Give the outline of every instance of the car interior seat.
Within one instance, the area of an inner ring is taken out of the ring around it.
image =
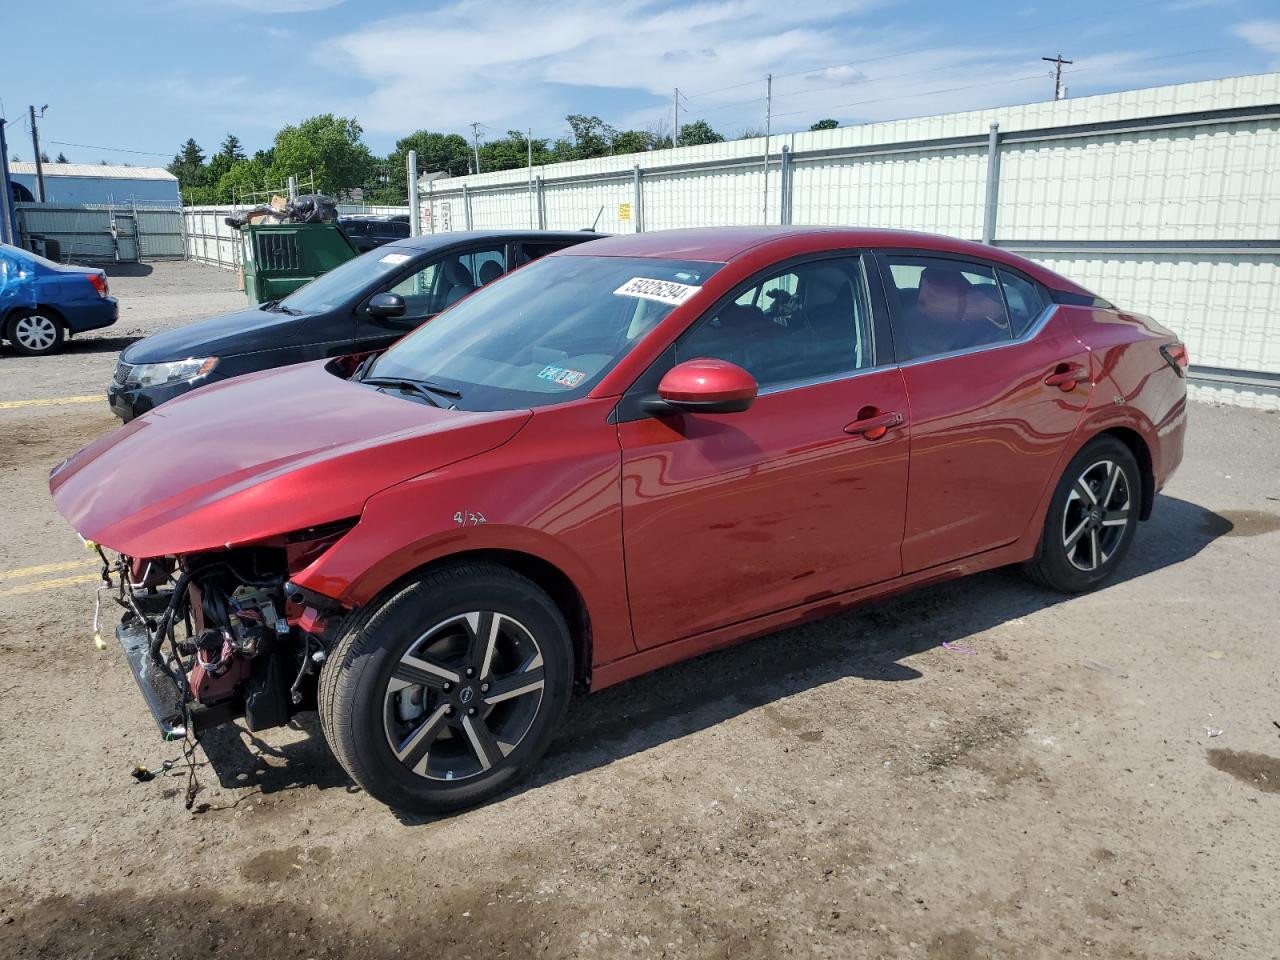
[[[478,278],[480,286],[484,286],[492,282],[502,276],[503,270],[502,264],[495,260],[486,260],[480,266],[478,270]]]
[[[443,275],[447,285],[443,303],[446,308],[476,290],[477,286],[470,272],[457,257],[443,262],[442,267]]]

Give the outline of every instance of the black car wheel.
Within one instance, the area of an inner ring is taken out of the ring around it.
[[[1132,542],[1141,510],[1141,481],[1137,464],[1131,450],[1114,437],[1103,437],[1091,441],[1071,460],[1056,489],[1048,511],[1036,556],[1025,567],[1034,581],[1053,589],[1070,594],[1097,588],[1113,574]]]
[[[65,337],[65,329],[61,319],[50,310],[20,310],[11,316],[6,326],[5,336],[17,352],[29,356],[37,356],[55,353],[62,348]]]
[[[353,620],[326,663],[320,683],[320,709],[323,729],[332,751],[353,779],[374,797],[398,809],[420,813],[439,813],[479,803],[517,782],[543,754],[567,709],[571,689],[572,649],[568,629],[556,605],[530,580],[503,567],[470,563],[433,571]]]

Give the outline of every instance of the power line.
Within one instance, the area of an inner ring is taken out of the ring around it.
[[[52,140],[46,142],[62,146],[68,146],[86,149],[101,150],[111,152],[165,157],[173,155],[167,152],[157,152],[93,145]]]

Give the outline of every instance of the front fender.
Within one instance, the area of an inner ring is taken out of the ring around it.
[[[591,621],[594,658],[599,664],[635,652],[627,601],[621,537],[621,460],[616,429],[605,421],[613,401],[587,400],[538,411],[525,428],[506,446],[396,485],[369,499],[356,526],[311,565],[293,575],[294,583],[351,607],[367,604],[389,587],[430,564],[477,551],[511,551],[536,558],[557,568],[574,584],[586,604]]]

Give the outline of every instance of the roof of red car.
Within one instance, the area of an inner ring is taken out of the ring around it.
[[[803,226],[742,226],[669,230],[607,237],[557,252],[557,256],[618,256],[727,262],[747,252],[766,246],[777,246],[779,258],[820,248],[887,247],[921,249],[971,256],[1005,263],[1018,268],[1053,288],[1085,292],[1083,288],[1035,263],[998,247],[941,235],[912,231],[863,228]]]

